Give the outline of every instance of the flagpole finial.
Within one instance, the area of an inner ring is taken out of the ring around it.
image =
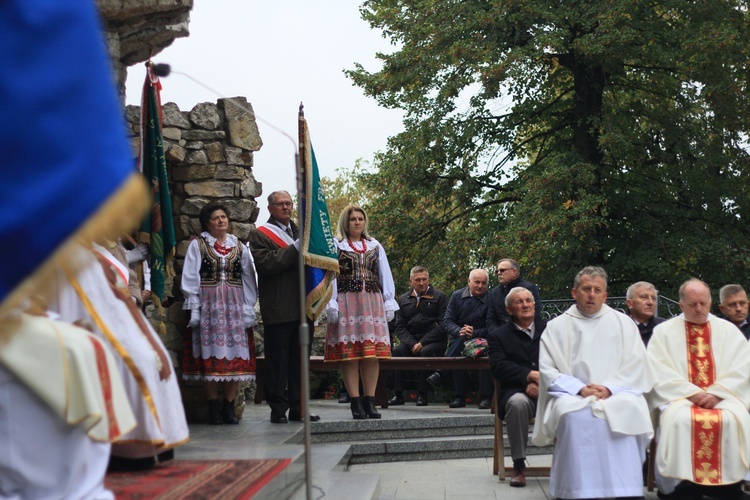
[[[299,109],[299,117],[303,117],[304,115],[304,110],[303,112],[304,106],[302,102],[300,102]]]

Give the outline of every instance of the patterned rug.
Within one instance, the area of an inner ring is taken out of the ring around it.
[[[226,460],[174,460],[157,465],[150,470],[133,472],[113,472],[106,475],[105,484],[114,494],[117,500],[126,499],[211,499],[215,498],[230,499],[250,499],[290,463],[291,459]]]

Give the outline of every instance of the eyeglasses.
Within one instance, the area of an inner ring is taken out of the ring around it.
[[[290,202],[273,202],[275,203],[271,203],[270,205],[282,207],[292,207],[294,203]]]
[[[513,269],[511,268],[503,268],[505,269],[498,268],[497,270],[497,274],[501,274],[507,271],[511,271]]]

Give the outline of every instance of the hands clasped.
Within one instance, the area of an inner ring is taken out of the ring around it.
[[[597,400],[601,399],[605,399],[611,396],[611,391],[606,387],[602,385],[594,384],[588,384],[578,392],[582,397],[595,396]]]
[[[704,393],[699,393],[692,396],[687,399],[697,406],[701,408],[708,409],[713,409],[722,399],[714,395],[708,393],[702,392]]]

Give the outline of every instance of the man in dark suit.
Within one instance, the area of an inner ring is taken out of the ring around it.
[[[725,318],[737,326],[744,335],[746,339],[750,339],[750,323],[748,320],[748,300],[747,295],[743,287],[737,284],[730,284],[721,288],[719,293],[720,303],[719,308]]]
[[[281,424],[290,421],[301,421],[301,375],[299,333],[300,317],[298,262],[298,227],[291,219],[293,204],[290,194],[285,191],[275,191],[268,196],[268,209],[271,216],[268,221],[249,233],[249,242],[258,278],[258,287],[261,313],[264,329],[265,367],[265,381],[264,388],[266,399],[271,409],[271,422]],[[311,346],[314,329],[313,323],[307,319]],[[317,421],[321,417],[309,414],[310,421]]]
[[[520,487],[526,486],[525,471],[526,446],[528,441],[529,421],[535,416],[539,387],[539,348],[540,338],[547,323],[535,314],[535,301],[531,292],[524,287],[514,287],[505,297],[505,308],[509,315],[509,321],[498,327],[491,328],[488,336],[490,372],[499,383],[497,418],[505,419],[514,470],[509,486]]]
[[[430,285],[428,269],[422,266],[416,266],[410,270],[410,283],[412,290],[402,295],[398,300],[400,309],[395,313],[395,333],[401,342],[391,350],[394,357],[441,357],[446,350],[447,336],[443,324],[448,302],[446,295]],[[418,391],[417,406],[428,406],[427,397],[429,386],[426,380],[431,372],[423,370],[418,372]],[[389,401],[389,405],[402,405],[406,402],[403,395],[404,383],[403,372],[397,370],[394,374],[394,386],[395,396]]]
[[[488,330],[497,327],[508,321],[509,316],[506,310],[505,299],[511,289],[517,287],[522,287],[527,289],[531,292],[535,302],[536,315],[540,315],[542,306],[539,291],[535,284],[521,278],[519,265],[514,259],[504,258],[499,261],[496,268],[499,285],[490,291],[488,299],[487,319],[486,321]]]
[[[631,285],[626,292],[626,305],[632,318],[639,330],[643,343],[647,346],[652,334],[655,326],[665,321],[665,319],[655,316],[658,292],[652,283],[640,281]]]

